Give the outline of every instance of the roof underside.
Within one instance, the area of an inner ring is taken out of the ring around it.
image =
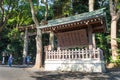
[[[81,14],[80,14],[73,16],[62,18],[57,19],[53,20],[49,20],[47,25],[42,25],[39,27],[37,28],[39,28],[43,31],[52,31],[57,33],[58,32],[63,32],[82,29],[88,28],[88,26],[92,26],[93,30],[93,32],[105,32],[106,30],[106,15],[104,11],[106,9],[104,8],[101,9],[97,10],[94,11]]]

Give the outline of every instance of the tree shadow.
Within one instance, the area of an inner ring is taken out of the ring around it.
[[[82,79],[84,75],[85,74],[80,74],[79,72],[79,75],[77,71],[75,75],[74,72],[34,72],[38,75],[36,76],[30,76],[37,79],[35,80],[62,80],[72,78],[72,79],[76,79],[76,77]]]
[[[35,80],[120,80],[120,76],[119,73],[120,75],[120,70],[118,71],[116,70],[112,71],[114,70],[110,70],[105,73],[94,73],[80,72],[54,72],[40,71],[35,72],[34,71],[35,75],[30,77],[37,79]]]
[[[26,65],[13,65],[9,68],[32,68],[34,66],[32,65],[28,65],[30,66]],[[1,65],[0,67],[6,67],[6,68],[10,66],[8,65]]]

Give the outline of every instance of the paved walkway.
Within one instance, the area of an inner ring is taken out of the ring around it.
[[[17,66],[9,67],[6,65],[0,65],[0,80],[37,80],[35,78],[29,77],[31,76],[25,69],[26,66]]]
[[[43,71],[32,69],[28,69],[27,66],[19,66],[21,65],[11,67],[0,65],[0,80],[120,80],[120,69],[113,69],[109,70],[105,73],[86,73],[84,72],[85,73],[79,72],[51,72]]]

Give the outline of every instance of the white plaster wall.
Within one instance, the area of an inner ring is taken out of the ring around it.
[[[104,61],[94,60],[46,60],[45,63],[45,70],[48,71],[74,71],[89,72],[105,72],[106,71],[105,68]]]

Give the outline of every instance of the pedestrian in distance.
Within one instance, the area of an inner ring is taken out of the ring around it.
[[[8,59],[8,63],[9,67],[12,67],[13,58],[11,53]]]
[[[26,58],[27,64],[28,66],[30,63],[30,56],[28,54]]]

